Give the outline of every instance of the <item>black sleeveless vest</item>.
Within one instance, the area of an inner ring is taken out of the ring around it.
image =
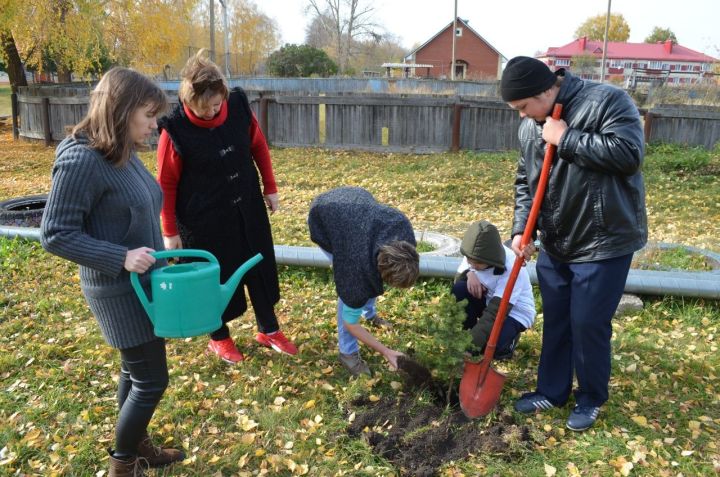
[[[258,175],[250,153],[249,127],[252,115],[246,96],[242,90],[232,90],[228,100],[228,118],[222,125],[216,128],[203,128],[192,124],[181,105],[175,108],[172,113],[161,120],[159,127],[167,131],[178,154],[182,157],[183,169],[177,190],[176,213],[179,228],[191,231],[200,227],[211,233],[213,224],[222,223],[227,214],[239,209],[243,214],[254,211],[249,203],[262,201],[262,197]],[[266,215],[263,205],[262,212]]]
[[[228,117],[220,127],[204,128],[193,125],[186,115],[182,104],[177,105],[170,114],[159,121],[159,127],[168,133],[175,149],[182,159],[183,165],[176,197],[176,222],[184,248],[197,248],[210,251],[218,258],[221,266],[221,278],[224,282],[240,265],[257,253],[262,253],[264,259],[250,271],[249,275],[260,274],[267,295],[273,304],[279,300],[279,290],[271,229],[260,185],[259,175],[251,155],[249,130],[252,114],[245,92],[238,88],[232,90],[228,99]],[[246,307],[243,287],[239,287],[223,317],[224,321],[242,313]]]

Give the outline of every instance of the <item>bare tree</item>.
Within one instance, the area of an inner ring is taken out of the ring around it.
[[[308,9],[313,12],[315,16],[321,20],[320,24],[325,31],[333,38],[338,62],[341,72],[347,72],[350,58],[353,53],[352,48],[354,43],[366,38],[379,39],[382,35],[378,33],[379,27],[373,20],[372,16],[374,9],[370,0],[308,0]]]

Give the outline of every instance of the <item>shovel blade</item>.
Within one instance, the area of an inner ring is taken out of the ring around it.
[[[491,367],[486,367],[479,363],[465,362],[463,375],[460,383],[459,392],[459,399],[461,408],[466,416],[470,418],[482,417],[491,412],[499,400],[503,385],[506,378],[505,375],[495,370]],[[483,373],[483,369],[487,370]]]

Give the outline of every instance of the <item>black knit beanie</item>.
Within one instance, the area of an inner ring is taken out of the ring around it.
[[[556,82],[556,75],[550,70],[546,64],[534,58],[522,56],[518,56],[511,59],[507,64],[503,72],[500,85],[502,99],[507,102],[533,97],[551,88]]]

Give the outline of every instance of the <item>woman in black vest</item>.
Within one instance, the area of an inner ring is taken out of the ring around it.
[[[298,349],[280,332],[274,306],[279,300],[279,286],[271,230],[266,207],[273,213],[280,207],[268,146],[243,91],[238,88],[230,92],[225,79],[217,66],[205,58],[202,50],[185,64],[178,94],[180,103],[160,123],[161,132],[158,148],[158,178],[164,194],[162,218],[164,240],[166,249],[189,248],[208,250],[219,259],[223,283],[242,264],[257,253],[261,253],[264,259],[245,275],[242,282],[247,288],[255,313],[259,331],[255,340],[262,345],[294,356]],[[222,316],[223,326],[212,334],[208,348],[226,362],[236,363],[245,359],[231,337],[226,323],[244,313],[247,308],[244,287],[239,286]],[[264,189],[261,193],[259,170]]]

